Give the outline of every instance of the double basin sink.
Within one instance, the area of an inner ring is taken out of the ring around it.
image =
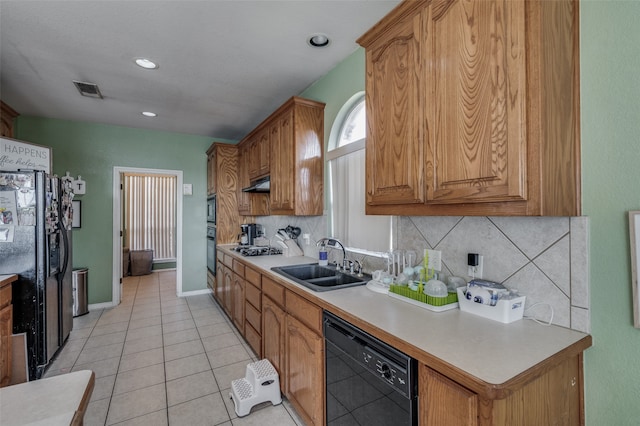
[[[302,285],[315,291],[324,291],[333,290],[366,284],[372,277],[367,274],[361,274],[364,276],[359,276],[339,271],[335,267],[323,266],[316,263],[312,264],[306,264],[276,267],[271,268],[271,270]]]

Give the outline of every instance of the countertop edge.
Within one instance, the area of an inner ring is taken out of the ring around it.
[[[305,298],[319,307],[335,314],[372,335],[404,352],[427,366],[473,391],[485,399],[503,399],[507,397],[519,388],[552,369],[568,358],[581,353],[592,345],[592,335],[576,332],[583,337],[569,343],[562,349],[551,354],[543,360],[531,366],[501,383],[490,383],[459,367],[454,365],[439,357],[420,348],[411,342],[402,339],[322,298],[320,294],[302,286],[253,262],[251,257],[245,257],[230,249],[236,245],[219,245],[218,248],[228,255],[250,265],[291,291]],[[285,263],[313,263],[314,259],[306,257],[290,258],[282,258],[289,259]]]
[[[16,274],[9,274],[7,275],[0,275],[0,288],[4,287],[18,280],[18,275]]]

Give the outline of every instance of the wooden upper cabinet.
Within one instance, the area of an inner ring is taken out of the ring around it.
[[[248,156],[247,164],[249,182],[255,177],[270,175],[270,192],[267,197],[262,194],[250,194],[260,200],[268,200],[268,206],[251,207],[251,213],[240,213],[254,215],[322,215],[324,198],[323,188],[324,172],[324,157],[323,153],[324,135],[324,103],[318,102],[297,97],[292,97],[264,121],[241,142],[240,146],[248,145],[247,149],[240,149],[241,164],[245,161],[244,157]],[[269,166],[259,166],[259,159],[268,159]],[[266,173],[260,172],[261,168],[266,167]],[[262,153],[266,146],[267,154]],[[246,205],[243,198],[242,206]]]
[[[423,58],[423,17],[421,13],[402,18],[391,28],[384,38],[379,38],[366,47],[366,95],[367,117],[366,170],[367,176],[367,203],[371,205],[424,203],[424,135],[423,102],[422,78]]]
[[[273,131],[271,141],[271,162],[272,160],[270,206],[272,215],[322,215],[324,196],[323,190],[324,162],[323,148],[324,140],[324,103],[293,97],[272,115],[270,127]]]
[[[238,146],[222,143],[214,143],[207,152],[208,158],[208,173],[207,180],[209,189],[211,194],[216,194],[216,235],[218,244],[236,243],[239,230],[240,223],[238,213],[237,193],[238,187]]]
[[[572,216],[580,214],[579,74],[578,41],[578,9],[576,0],[542,1],[449,0],[403,2],[357,41],[366,49],[367,129],[367,214],[437,215],[547,215]]]
[[[279,118],[275,120],[270,127],[270,138],[272,154],[274,161],[271,179],[270,206],[272,211],[279,212],[288,212],[294,210],[294,199],[295,195],[294,184],[294,157],[293,130],[293,110],[287,110]]]
[[[425,106],[428,128],[426,137],[428,166],[427,200],[432,203],[451,203],[526,200],[526,115],[525,10],[523,2],[490,1],[436,1],[427,10],[426,50],[431,59],[424,74],[426,83]]]
[[[269,215],[269,199],[268,194],[258,193],[247,193],[242,191],[242,189],[248,187],[251,181],[248,171],[251,158],[251,147],[250,140],[246,140],[238,145],[238,168],[237,172],[238,178],[237,198],[238,202],[238,211],[240,215],[247,216],[256,216]]]
[[[250,180],[251,180],[268,175],[270,171],[270,148],[269,129],[265,128],[259,131],[251,140],[249,146],[249,168],[248,172]]]
[[[0,136],[10,138],[14,138],[14,120],[19,114],[8,105],[1,101],[0,102]]]

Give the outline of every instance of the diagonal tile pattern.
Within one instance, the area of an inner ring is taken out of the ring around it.
[[[255,407],[247,417],[237,418],[229,396],[230,381],[244,376],[246,364],[257,359],[250,347],[236,331],[210,295],[203,295],[179,298],[175,294],[175,271],[163,271],[140,277],[128,277],[124,279],[122,304],[114,308],[93,310],[86,315],[74,319],[74,327],[68,340],[48,369],[45,377],[83,369],[92,369],[96,375],[95,386],[84,421],[84,425],[246,425],[303,425],[288,402],[276,406],[266,403]]]
[[[503,283],[508,287],[517,289],[527,297],[526,308],[538,304],[535,310],[524,314],[548,321],[551,306],[554,311],[552,323],[584,332],[590,332],[589,259],[589,217],[483,217],[461,216],[398,216],[395,221],[393,249],[416,251],[420,262],[424,248],[441,250],[443,274],[467,277],[467,253],[478,253],[484,256],[484,278]],[[268,216],[260,218],[260,224],[265,226],[268,236],[274,234],[277,229],[288,225],[299,226],[304,234],[309,234],[312,242],[327,236],[325,216],[307,217]],[[350,258],[359,260],[367,272],[387,268],[385,259],[375,256],[366,256],[360,253],[349,252]],[[306,256],[317,259],[317,246],[313,243],[301,245]],[[334,258],[331,251],[329,261],[341,261],[340,257]]]

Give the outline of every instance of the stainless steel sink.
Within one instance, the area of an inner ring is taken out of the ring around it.
[[[279,274],[311,289],[315,291],[326,291],[344,288],[366,284],[371,279],[371,275],[365,274],[361,277],[336,270],[334,267],[321,266],[317,264],[305,264],[270,268],[271,270]]]

